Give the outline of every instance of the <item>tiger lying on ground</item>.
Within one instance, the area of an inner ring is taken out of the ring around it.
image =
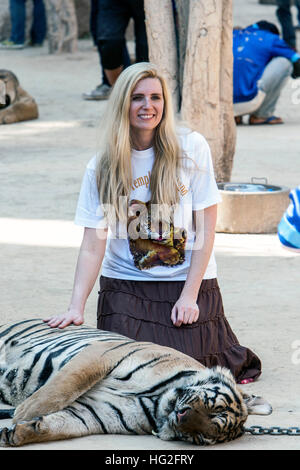
[[[13,426],[0,430],[0,446],[18,446],[29,443],[71,438],[94,434],[154,434],[164,440],[181,440],[200,445],[220,443],[234,439],[243,434],[243,426],[249,414],[270,414],[273,408],[261,398],[244,394],[238,389],[231,373],[226,368],[216,367],[209,370],[193,359],[175,350],[146,342],[138,342],[117,334],[85,326],[70,326],[64,329],[52,329],[40,320],[33,319],[5,325],[0,328],[0,400],[17,408],[13,410],[0,410],[0,418],[13,417]]]

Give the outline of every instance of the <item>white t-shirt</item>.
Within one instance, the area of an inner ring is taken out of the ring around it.
[[[180,180],[177,190],[180,195],[180,200],[170,224],[164,225],[160,232],[147,230],[147,218],[143,218],[141,213],[146,214],[143,210],[151,197],[150,188],[150,177],[155,156],[153,148],[141,151],[132,150],[132,189],[130,201],[139,201],[138,206],[132,206],[134,215],[127,227],[123,226],[122,230],[118,232],[117,239],[115,227],[109,227],[105,256],[102,265],[102,275],[107,277],[130,280],[160,280],[165,281],[176,280],[185,281],[189,269],[194,240],[194,233],[192,225],[192,211],[199,211],[200,219],[204,209],[217,203],[221,200],[215,179],[209,146],[203,136],[198,133],[186,130],[180,132],[178,136],[185,156],[183,167],[180,171]],[[99,199],[96,181],[96,155],[88,164],[83,179],[76,212],[75,223],[84,227],[97,228],[107,226]],[[215,278],[217,274],[214,253],[212,253],[203,279]]]

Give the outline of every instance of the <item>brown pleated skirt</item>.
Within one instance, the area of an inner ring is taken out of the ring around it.
[[[129,281],[101,276],[98,302],[97,323],[97,328],[115,332],[139,341],[148,341],[176,349],[192,357],[207,367],[219,365],[229,368],[238,382],[248,378],[256,379],[261,373],[261,363],[259,358],[249,349],[240,345],[224,314],[222,299],[218,284],[217,279],[203,280],[200,289],[197,301],[200,313],[198,321],[190,325],[174,326],[171,320],[171,311],[175,303],[179,298],[185,281]]]

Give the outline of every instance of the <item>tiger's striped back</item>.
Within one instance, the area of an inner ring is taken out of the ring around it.
[[[86,326],[79,327],[71,326],[65,330],[51,329],[39,319],[32,319],[0,326],[0,399],[6,403],[16,406],[42,386],[54,374],[58,371],[82,350],[95,341],[113,341],[127,343],[133,341],[119,335]]]

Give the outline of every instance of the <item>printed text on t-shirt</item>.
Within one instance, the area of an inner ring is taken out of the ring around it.
[[[146,186],[147,189],[150,183],[150,179],[151,175],[150,171],[148,171],[148,174],[137,178],[133,180],[132,189],[133,190],[137,189],[142,186]],[[177,187],[178,190],[183,197],[188,191],[184,184],[180,183],[179,184]]]
[[[132,190],[134,190],[140,187],[145,185],[147,189],[150,183],[150,176],[151,174],[149,170],[148,173],[148,174],[144,176],[136,178],[137,179],[133,180]]]

